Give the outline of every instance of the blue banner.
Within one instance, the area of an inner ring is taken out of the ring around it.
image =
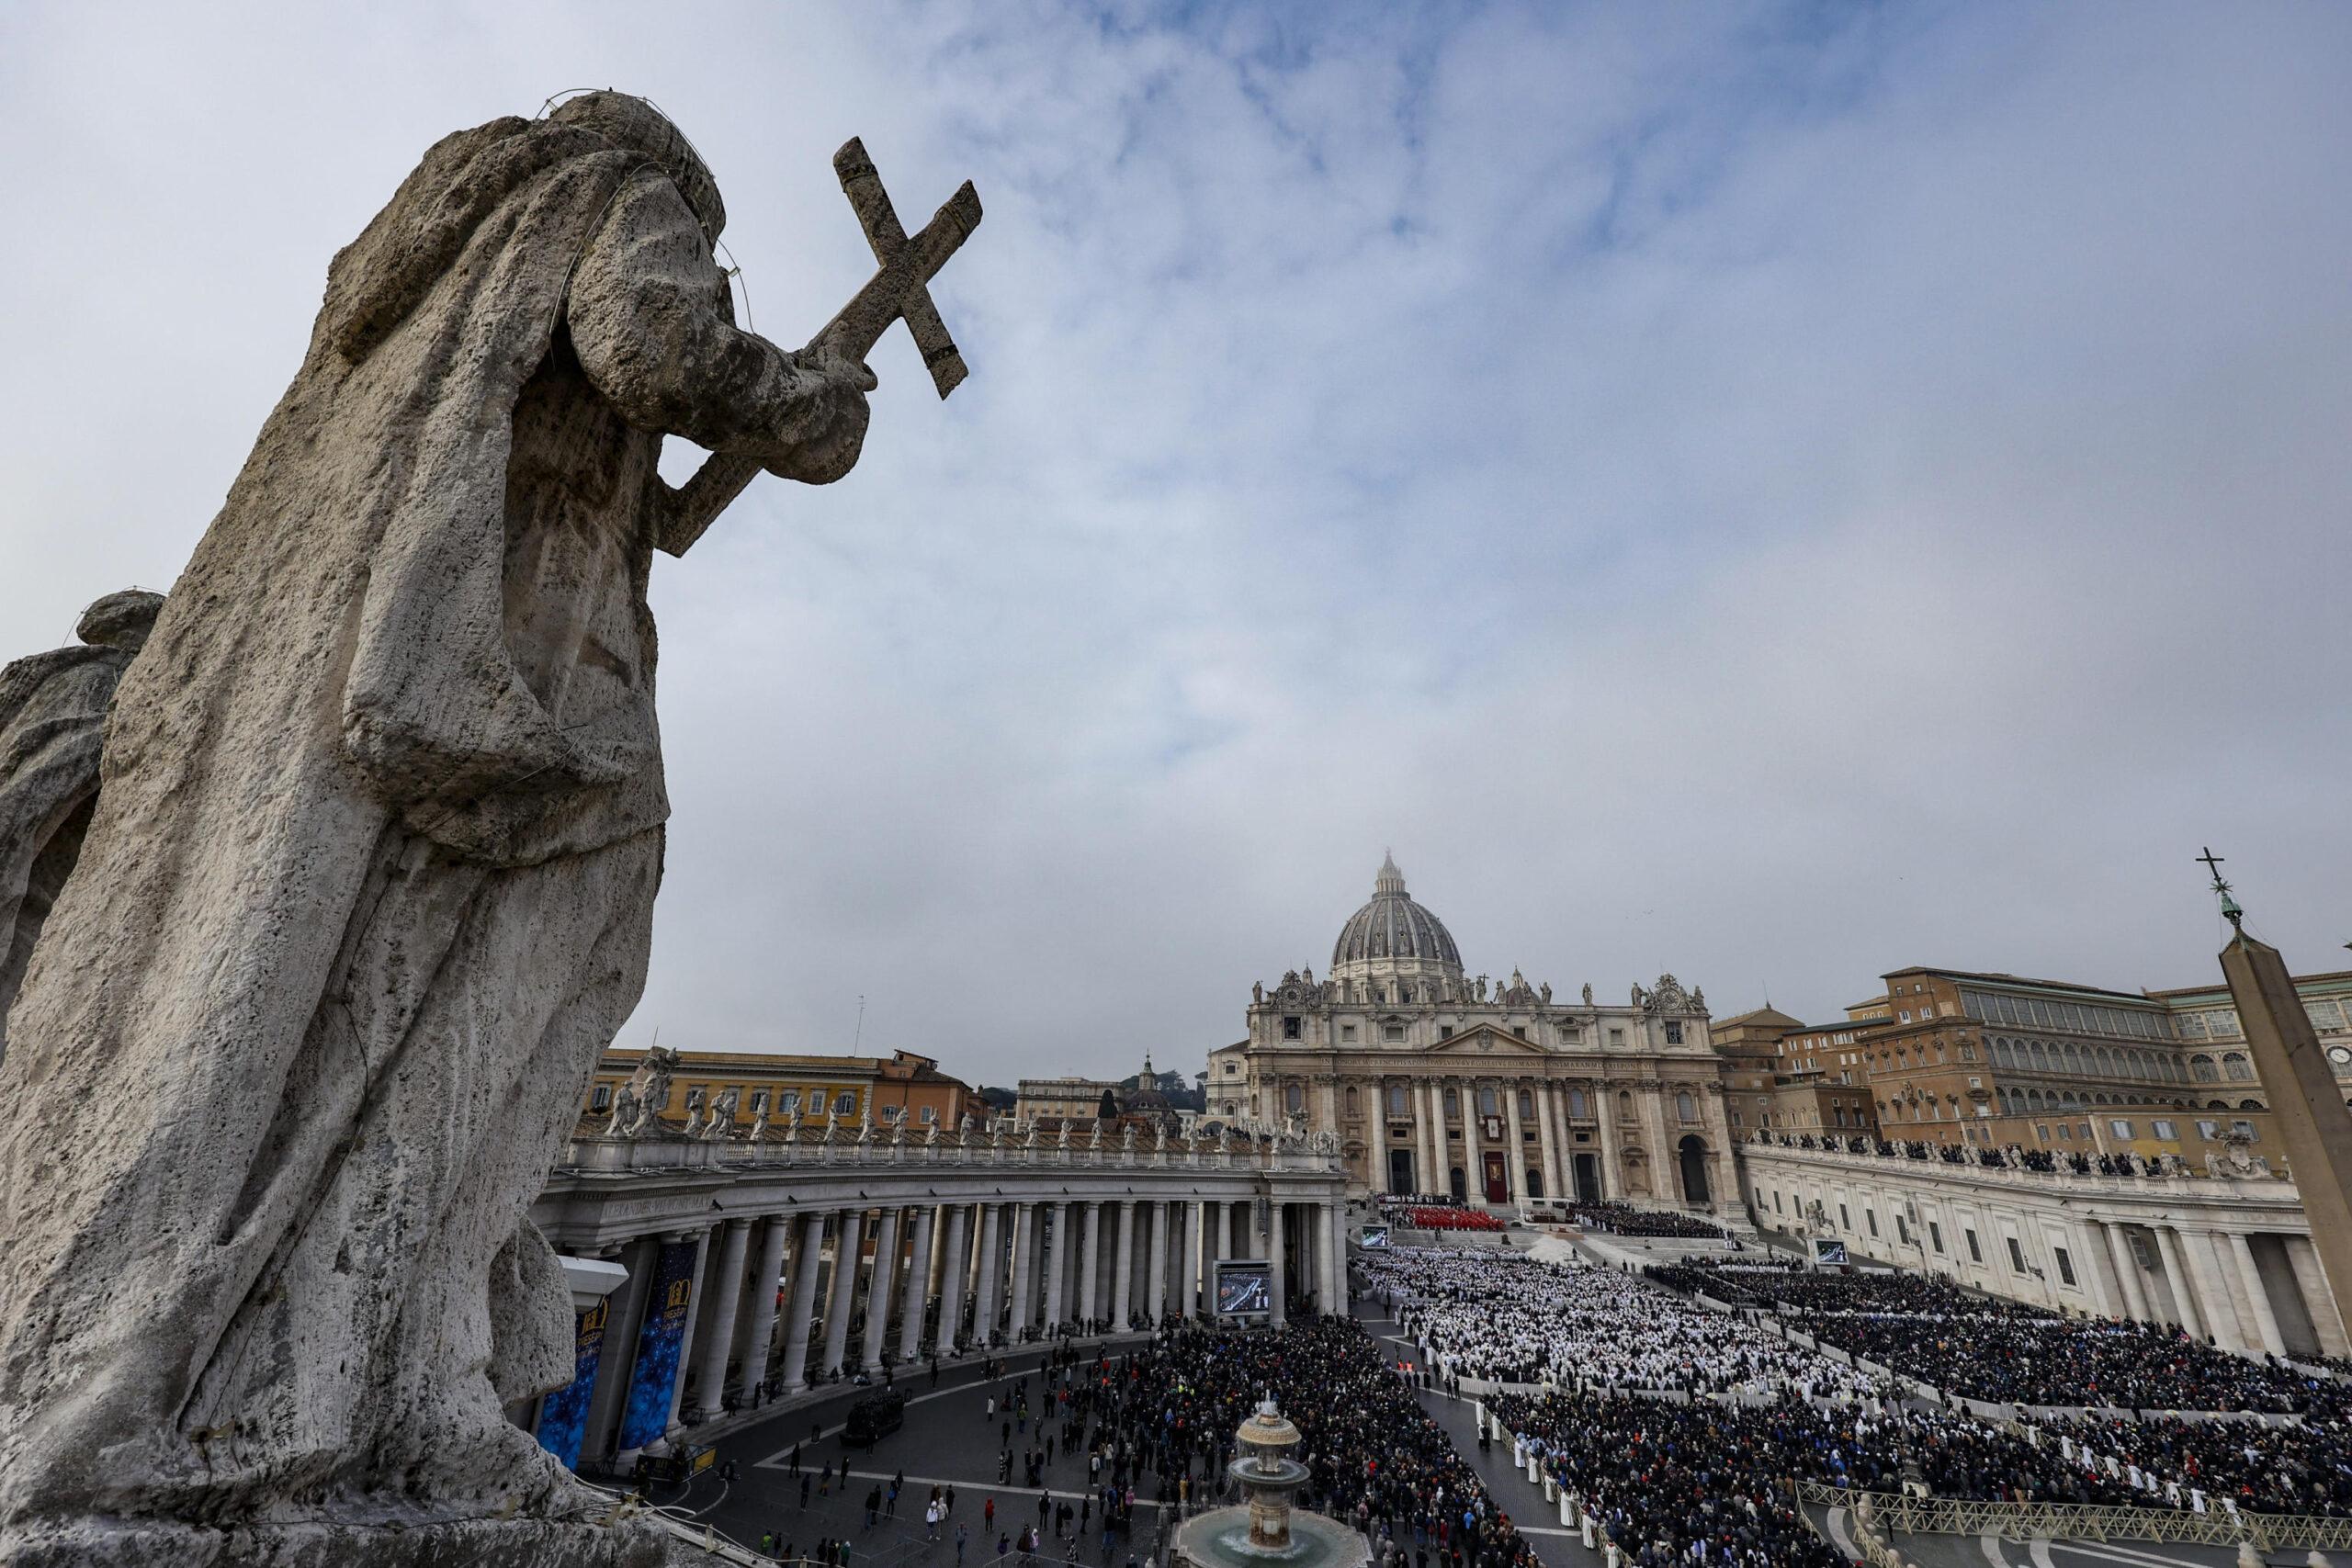
[[[583,1444],[589,1406],[594,1387],[609,1312],[609,1299],[600,1299],[576,1315],[575,1373],[571,1382],[543,1399],[537,1435],[542,1446],[569,1468],[576,1470]]]
[[[693,1275],[700,1240],[664,1244],[657,1256],[617,1447],[624,1451],[641,1449],[665,1437],[679,1366],[683,1339],[690,1310]]]

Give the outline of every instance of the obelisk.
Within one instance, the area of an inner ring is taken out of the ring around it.
[[[2244,914],[2217,874],[2214,886],[2234,934],[2219,956],[2259,1079],[2267,1090],[2271,1118],[2286,1154],[2312,1241],[2348,1337],[2352,1337],[2352,1115],[2278,951],[2243,931]]]

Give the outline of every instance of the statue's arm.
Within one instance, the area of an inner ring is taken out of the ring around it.
[[[575,351],[591,379],[634,425],[684,437],[711,451],[750,457],[777,475],[819,484],[837,479],[854,465],[865,430],[871,376],[863,367],[829,354],[794,353],[734,326],[725,314],[726,287],[692,211],[668,179],[649,171],[635,175],[617,196],[580,258],[571,287],[566,313]]]

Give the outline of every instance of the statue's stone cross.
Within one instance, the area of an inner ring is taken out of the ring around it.
[[[928,293],[928,284],[978,224],[983,213],[973,184],[966,181],[917,235],[907,236],[860,139],[852,138],[834,154],[833,166],[878,264],[875,274],[810,342],[861,362],[894,321],[904,320],[943,400],[967,378],[967,368]],[[682,556],[761,469],[756,460],[716,454],[673,496],[659,544],[668,553]]]

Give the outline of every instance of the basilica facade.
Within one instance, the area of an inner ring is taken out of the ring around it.
[[[1327,976],[1318,983],[1310,968],[1251,988],[1248,1039],[1212,1053],[1206,1080],[1207,1119],[1333,1134],[1353,1192],[1449,1193],[1476,1206],[1513,1207],[1551,1199],[1620,1201],[1732,1213],[1738,1208],[1719,1058],[1712,1047],[1704,997],[1667,975],[1619,1002],[1597,1001],[1589,983],[1566,998],[1514,972],[1505,983],[1466,975],[1453,937],[1437,916],[1409,897],[1393,857],[1380,867],[1373,897],[1341,927]]]

